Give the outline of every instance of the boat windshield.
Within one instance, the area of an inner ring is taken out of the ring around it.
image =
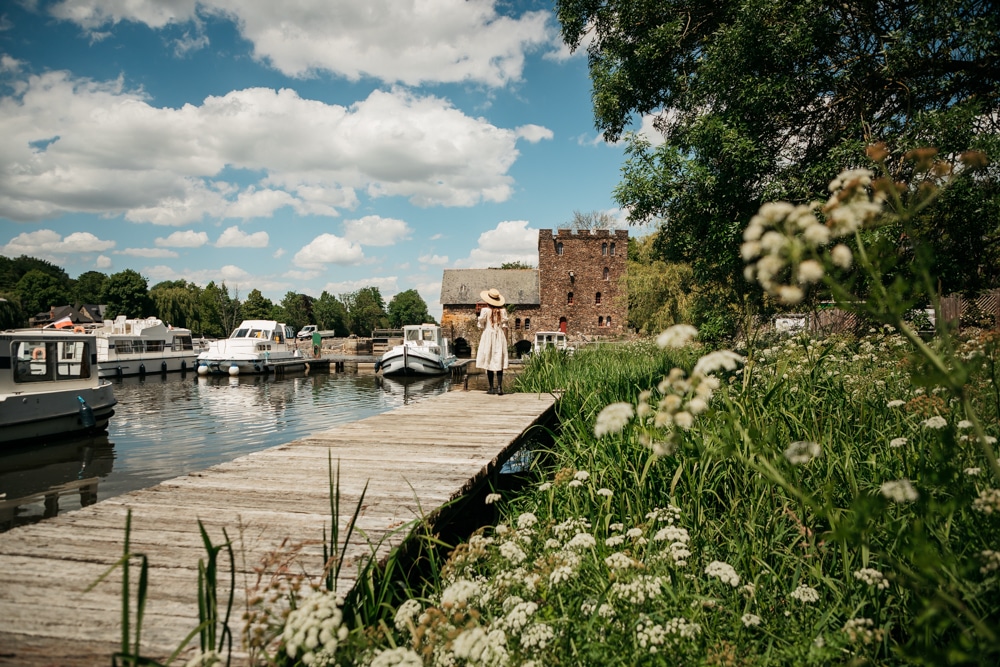
[[[234,331],[230,337],[231,338],[245,338],[250,330],[246,328],[241,328]]]
[[[56,341],[24,340],[14,343],[15,370],[13,375],[15,383],[22,383],[85,379],[91,377],[90,354],[90,346],[88,341]]]

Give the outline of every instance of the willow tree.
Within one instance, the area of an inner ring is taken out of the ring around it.
[[[737,249],[743,227],[763,201],[825,199],[827,183],[843,168],[865,166],[864,146],[883,141],[892,152],[893,177],[907,178],[905,151],[931,145],[957,164],[962,152],[977,148],[995,159],[1000,153],[1000,13],[993,2],[981,0],[846,0],[835,3],[810,0],[556,0],[564,40],[572,49],[587,48],[596,126],[610,142],[626,137],[626,160],[616,198],[633,222],[660,221],[659,247],[667,259],[690,262],[698,278],[744,287]],[[928,214],[917,228],[934,249],[945,289],[971,290],[997,284],[1000,262],[1000,170],[992,165],[949,192],[948,215]],[[628,132],[642,115],[654,119],[653,141]],[[913,239],[901,239],[903,255]]]

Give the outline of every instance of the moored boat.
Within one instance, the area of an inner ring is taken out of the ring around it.
[[[455,355],[450,351],[448,339],[443,337],[440,326],[433,324],[421,324],[403,326],[403,343],[387,350],[376,364],[376,371],[381,370],[384,376],[427,375],[439,375],[447,373],[456,360]]]
[[[111,384],[97,376],[97,338],[91,334],[54,329],[19,329],[0,333],[0,446],[62,435],[100,432],[106,429],[116,403]]]
[[[207,349],[197,356],[197,372],[201,375],[219,375],[264,374],[304,370],[308,361],[294,345],[294,328],[272,320],[244,320],[232,333],[229,338],[212,341]]]
[[[113,320],[104,320],[103,325],[88,330],[97,337],[97,363],[99,376],[103,378],[118,378],[126,376],[192,371],[197,367],[197,355],[209,347],[203,339],[196,340],[189,329],[169,326],[156,317],[129,319],[121,315]]]

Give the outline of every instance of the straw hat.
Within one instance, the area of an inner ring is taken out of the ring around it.
[[[490,305],[499,307],[505,305],[505,300],[497,288],[493,288],[486,291],[482,291],[480,295],[483,301]]]

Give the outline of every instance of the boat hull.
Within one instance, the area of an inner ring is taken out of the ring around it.
[[[79,388],[33,393],[4,395],[0,400],[0,444],[9,445],[56,437],[80,435],[105,431],[113,414],[116,403],[110,382],[102,382],[95,388]],[[94,424],[88,424],[81,409],[80,397],[92,411]]]
[[[197,371],[199,375],[264,375],[304,371],[307,366],[307,360],[303,358],[275,359],[266,360],[262,359],[247,360],[229,359],[214,359],[198,358],[197,363]]]
[[[441,375],[447,373],[454,362],[453,357],[443,359],[438,355],[408,346],[397,346],[383,354],[379,363],[379,367],[383,375],[388,377],[413,376],[423,375],[428,376]]]
[[[187,354],[175,356],[151,357],[146,357],[98,362],[98,376],[103,379],[109,379],[132,376],[139,376],[157,374],[194,371],[198,364],[198,357],[196,351]]]

